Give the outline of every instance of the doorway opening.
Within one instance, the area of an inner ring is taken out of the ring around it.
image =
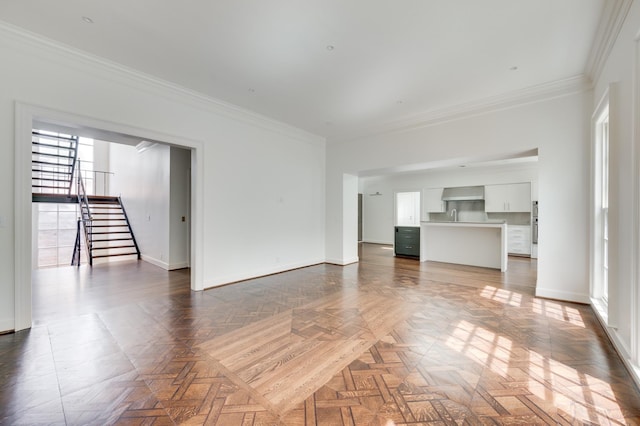
[[[168,159],[171,151],[178,152],[182,150],[187,169],[178,175],[187,189],[180,192],[186,197],[184,213],[176,214],[180,225],[187,228],[182,242],[186,247],[186,255],[182,267],[188,267],[186,284],[193,290],[203,290],[201,254],[202,250],[201,225],[197,218],[201,217],[202,203],[201,189],[197,184],[202,178],[202,143],[191,140],[89,118],[17,103],[16,108],[16,235],[15,242],[16,264],[15,295],[15,314],[14,331],[31,328],[33,295],[32,278],[38,263],[33,260],[38,247],[37,234],[34,230],[34,202],[32,144],[33,129],[47,129],[52,132],[75,135],[101,141],[108,145],[132,149],[143,140],[152,141],[157,144],[157,151],[166,151]],[[77,211],[66,215],[66,209],[55,206],[56,222],[66,222],[60,229],[68,230],[67,216],[76,215]],[[149,217],[157,218],[159,210],[150,208],[147,204],[148,215],[136,214],[138,222],[143,222],[145,217],[150,223]],[[140,188],[139,182],[121,183],[121,188]],[[169,265],[170,248],[166,248],[160,257]],[[60,245],[59,240],[66,244],[68,235],[56,236],[56,246]],[[93,177],[93,182],[85,181],[88,186],[98,187],[97,179]],[[173,184],[169,172],[164,178],[169,185]],[[108,176],[106,186],[113,185],[114,179]],[[45,215],[52,219],[54,206]],[[110,153],[108,159],[114,164],[118,164]],[[162,227],[155,226],[155,234]],[[49,228],[50,234],[59,232]],[[151,168],[158,169],[150,161]]]

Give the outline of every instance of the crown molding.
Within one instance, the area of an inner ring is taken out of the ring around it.
[[[634,0],[608,0],[605,4],[586,64],[585,71],[594,83],[598,80],[610,53],[615,43]]]
[[[584,75],[580,75],[569,78],[541,84],[499,95],[434,110],[402,120],[387,123],[366,135],[356,136],[348,139],[334,140],[329,143],[346,143],[380,135],[405,132],[481,115],[501,110],[509,109],[529,104],[589,91],[593,88],[591,79]]]
[[[98,74],[106,78],[159,96],[237,121],[290,137],[308,143],[326,143],[326,138],[246,109],[203,94],[118,63],[56,41],[0,20],[0,45],[10,41],[21,47],[34,49],[47,54],[53,54],[59,59],[61,64],[69,66],[70,60],[80,64],[103,72]]]

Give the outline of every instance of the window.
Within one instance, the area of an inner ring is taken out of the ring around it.
[[[63,266],[71,264],[77,231],[77,220],[79,215],[78,206],[74,204],[61,204],[42,202],[34,204],[34,231],[37,237],[36,242],[35,261],[38,268]],[[87,194],[93,194],[95,177],[93,172],[94,154],[93,139],[80,137],[78,141],[78,158],[81,162],[82,174]],[[39,131],[39,132],[56,137],[58,133]],[[75,183],[72,187],[72,194],[76,193]],[[86,254],[82,250],[81,255],[83,261]]]
[[[95,189],[94,157],[94,143],[93,139],[80,137],[78,141],[78,158],[85,187],[87,194],[96,194]]]
[[[591,295],[596,303],[596,308],[603,316],[608,317],[610,289],[609,272],[609,185],[610,159],[609,98],[607,94],[600,103],[594,115],[593,124],[593,133],[592,168],[593,172],[592,181],[592,242],[591,260],[592,266],[591,278],[592,284]]]
[[[77,204],[37,203],[37,225],[38,229],[37,248],[37,264],[38,268],[47,267],[55,267],[61,265],[70,265],[71,261],[76,237],[77,223]]]
[[[602,248],[601,256],[602,268],[602,299],[606,302],[608,301],[609,289],[608,281],[609,273],[608,257],[609,247],[608,217],[609,197],[609,119],[607,111],[607,115],[603,117],[600,123],[600,136],[601,142],[600,146],[601,166],[601,178],[602,182],[601,197],[601,218]]]

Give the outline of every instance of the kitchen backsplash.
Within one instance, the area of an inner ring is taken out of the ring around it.
[[[514,225],[524,225],[529,226],[531,222],[531,214],[528,212],[517,212],[513,213],[488,213],[488,220],[505,220],[507,224]]]
[[[453,209],[456,209],[458,221],[476,222],[493,221],[506,221],[507,224],[514,225],[530,225],[530,212],[504,213],[485,213],[485,202],[481,200],[479,201],[447,201],[447,213],[429,213],[429,220],[434,221],[451,221],[452,217],[451,213]]]

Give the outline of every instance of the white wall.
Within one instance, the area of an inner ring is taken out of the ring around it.
[[[104,61],[95,59],[0,23],[0,142],[4,154],[0,158],[0,192],[4,200],[0,208],[0,331],[14,328],[14,318],[22,318],[23,299],[29,295],[30,233],[14,215],[23,213],[29,193],[14,193],[14,188],[21,188],[30,165],[23,152],[15,149],[31,142],[21,132],[16,140],[15,129],[24,127],[16,113],[17,103],[37,106],[44,110],[59,111],[69,116],[74,115],[131,129],[139,129],[139,134],[171,135],[173,144],[185,139],[199,145],[197,160],[203,181],[194,183],[204,196],[194,201],[202,210],[199,238],[202,245],[201,256],[201,277],[205,287],[321,262],[325,254],[325,144],[324,139],[223,103],[186,91]],[[16,242],[14,236],[19,233],[27,235],[26,241]],[[22,245],[16,255],[16,245]],[[26,289],[15,293],[14,288]]]
[[[538,149],[538,198],[540,202],[539,219],[545,225],[540,228],[537,292],[539,296],[583,302],[589,302],[588,269],[588,239],[589,125],[592,96],[591,92],[581,92],[500,110],[494,110],[464,118],[351,141],[343,144],[329,143],[327,153],[327,258],[347,259],[358,254],[356,238],[345,238],[357,225],[357,217],[346,217],[343,223],[336,220],[343,215],[342,199],[356,198],[356,194],[347,194],[340,178],[345,173],[355,174],[375,170],[427,163],[446,162],[455,159],[464,161]]]
[[[476,167],[436,169],[417,173],[406,173],[360,178],[359,189],[363,196],[363,241],[384,244],[392,244],[394,236],[393,232],[394,220],[394,205],[393,196],[395,192],[404,191],[420,191],[425,188],[452,187],[527,182],[532,184],[532,200],[537,200],[537,191],[538,169],[537,161],[530,163],[517,163],[513,165],[509,165],[486,167]],[[378,193],[383,195],[370,195]]]
[[[111,143],[109,153],[112,175],[109,183],[112,190],[111,195],[120,195],[141,253],[142,259],[168,270],[183,268],[189,266],[189,208],[189,192],[190,154],[188,150],[161,144],[155,145],[139,153],[133,146]]]
[[[110,158],[111,170],[114,174],[110,180],[112,195],[119,195],[126,210],[133,231],[143,259],[169,270],[170,258],[170,200],[171,166],[170,145],[157,144],[142,152],[138,152],[133,146],[112,143],[110,147]]]
[[[172,270],[187,267],[189,266],[189,246],[190,242],[189,233],[190,214],[189,210],[190,200],[190,151],[181,148],[171,147],[170,152],[170,209],[169,216],[170,232],[169,241],[170,245],[169,250],[169,262],[168,269]]]
[[[633,2],[627,18],[600,76],[595,83],[594,100],[590,106],[593,111],[611,83],[616,85],[614,93],[610,93],[610,162],[609,231],[609,323],[615,326],[606,328],[619,351],[635,375],[636,381],[640,383],[640,320],[638,312],[640,311],[639,252],[639,232],[640,170],[639,166],[640,154],[640,117],[633,110],[640,105],[639,85],[640,81],[640,42],[636,41],[640,35],[640,2]]]

